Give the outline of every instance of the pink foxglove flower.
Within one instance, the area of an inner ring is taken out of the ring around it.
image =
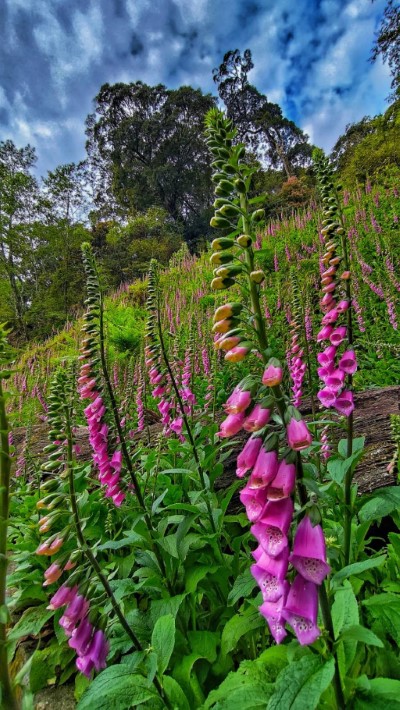
[[[220,426],[220,430],[217,434],[222,438],[227,438],[236,434],[242,429],[245,417],[243,412],[239,414],[231,414],[222,422]]]
[[[243,426],[244,430],[250,432],[254,432],[259,430],[265,426],[269,421],[271,414],[272,409],[268,408],[264,408],[261,403],[257,404],[246,418]]]
[[[61,567],[55,562],[50,565],[50,566],[44,573],[45,581],[42,586],[47,586],[57,581],[61,576],[63,571]]]
[[[279,362],[274,358],[272,358],[266,368],[263,374],[262,380],[263,384],[272,387],[279,385],[282,382],[283,372],[282,368]]]
[[[336,393],[332,389],[324,388],[317,393],[317,397],[323,406],[329,408],[335,403],[336,399]]]
[[[76,651],[79,655],[83,655],[88,647],[93,635],[94,629],[92,625],[89,621],[87,617],[85,617],[74,630],[67,644]]]
[[[95,671],[99,671],[106,667],[106,659],[108,654],[109,648],[108,644],[102,631],[98,629],[95,633],[91,642],[84,655],[77,658],[76,665],[81,672],[89,678],[94,667]]]
[[[354,409],[354,405],[353,394],[350,390],[344,390],[336,399],[333,405],[338,412],[348,417]]]
[[[287,431],[288,443],[291,448],[296,451],[299,451],[306,448],[312,444],[312,436],[304,420],[298,420],[292,417],[287,426]]]
[[[347,332],[347,330],[346,326],[339,326],[339,327],[332,331],[329,337],[331,344],[335,346],[336,347],[340,345],[344,340],[346,336]]]
[[[269,556],[276,557],[282,553],[288,545],[287,533],[289,529],[293,513],[293,504],[290,498],[281,499],[283,500],[269,502],[266,507],[260,520],[251,527],[251,532],[263,549]]]
[[[234,363],[242,361],[247,355],[250,351],[249,347],[237,345],[231,349],[226,352],[224,359],[230,362],[234,362]]]
[[[348,349],[350,350],[345,351],[342,356],[340,360],[339,365],[340,369],[347,374],[353,375],[357,369],[357,361],[355,353],[353,349]]]
[[[261,447],[258,456],[248,483],[249,488],[262,488],[270,484],[277,474],[278,466],[278,456],[276,450],[266,451],[264,447]]]
[[[224,406],[225,411],[229,414],[238,414],[245,411],[251,403],[251,391],[247,389],[243,389],[238,385],[233,391]]]
[[[63,584],[52,597],[49,604],[47,608],[54,610],[66,605],[70,603],[77,594],[78,592],[78,587],[69,587]]]
[[[241,479],[245,474],[245,473],[253,468],[255,464],[262,445],[262,437],[250,437],[239,455],[237,459],[237,464],[236,475]]]
[[[261,517],[268,501],[267,498],[267,489],[266,487],[255,489],[251,488],[247,485],[240,493],[240,499],[246,510],[246,514],[250,522],[257,522]]]
[[[331,570],[326,560],[326,548],[324,534],[320,524],[313,527],[308,514],[301,521],[297,529],[292,553],[289,558],[291,563],[304,579],[314,583],[320,585]]]
[[[296,470],[294,463],[288,463],[284,458],[279,465],[277,474],[268,487],[267,492],[268,500],[277,500],[288,497],[293,491],[295,486]]]
[[[301,575],[297,575],[289,591],[285,605],[282,611],[282,616],[290,625],[293,629],[300,644],[305,646],[312,643],[320,636],[320,630],[317,625],[318,601],[318,597],[317,586],[311,582],[304,579]]]
[[[281,598],[276,602],[264,602],[259,608],[259,610],[266,619],[273,637],[278,644],[284,639],[287,634],[285,627],[285,620],[282,615],[282,611],[285,605],[287,596],[289,589],[289,583],[285,581],[282,586],[284,590]]]
[[[317,342],[318,342],[329,339],[333,331],[333,329],[331,325],[326,325],[318,332],[317,337]]]

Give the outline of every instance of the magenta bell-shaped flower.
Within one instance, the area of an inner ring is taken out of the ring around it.
[[[263,446],[260,450],[254,467],[248,483],[249,488],[261,488],[267,486],[276,476],[278,468],[278,456],[276,450],[266,451]]]
[[[334,360],[336,353],[336,348],[330,344],[323,352],[317,354],[317,359],[319,364],[326,367],[332,364]]]
[[[351,414],[354,409],[354,404],[353,395],[352,391],[344,390],[336,399],[333,405],[337,411],[347,417]]]
[[[297,575],[289,591],[285,605],[282,611],[282,616],[290,625],[293,629],[300,644],[303,645],[308,645],[314,642],[320,636],[320,630],[317,625],[318,603],[318,595],[317,586],[313,583],[304,579],[301,575]]]
[[[335,369],[326,377],[325,382],[326,387],[332,391],[337,393],[339,389],[343,386],[345,374],[341,369]]]
[[[267,502],[267,488],[264,487],[256,489],[252,489],[247,485],[240,493],[240,499],[246,510],[246,514],[250,522],[255,522],[261,517]]]
[[[71,648],[75,649],[78,655],[84,655],[89,644],[92,638],[93,633],[94,629],[92,625],[86,617],[79,622],[79,625],[73,632],[71,637],[68,642],[68,644]]]
[[[260,520],[256,524],[251,527],[251,532],[266,553],[273,557],[277,557],[288,545],[287,535],[293,515],[293,504],[291,498],[286,498],[281,500],[268,502]]]
[[[289,558],[291,563],[304,579],[314,583],[320,585],[330,571],[330,568],[326,561],[326,548],[324,534],[321,526],[317,525],[313,527],[310,519],[307,514],[301,521],[297,529],[294,542],[293,551]]]
[[[252,411],[246,418],[243,425],[244,430],[250,432],[254,432],[259,430],[265,426],[269,421],[271,414],[271,410],[267,408],[263,408],[260,404],[256,404]]]
[[[328,408],[334,405],[334,404],[336,400],[336,394],[333,390],[326,388],[324,388],[317,393],[317,396],[323,406]]]
[[[275,576],[282,581],[286,577],[289,561],[289,552],[287,547],[276,557],[272,557],[266,553],[260,545],[251,553],[256,562],[257,566],[267,571]]]
[[[276,476],[268,487],[267,492],[267,496],[268,500],[277,500],[288,497],[292,492],[295,486],[296,470],[294,463],[287,463],[284,458],[279,464],[278,471]]]
[[[231,414],[222,422],[220,426],[220,430],[217,435],[222,438],[227,438],[236,434],[241,430],[243,425],[244,419],[244,412],[239,414]]]
[[[282,615],[282,611],[285,605],[289,588],[289,584],[286,580],[283,584],[283,593],[280,599],[275,602],[265,602],[259,607],[259,611],[266,619],[272,635],[277,643],[279,644],[287,634],[285,627],[285,621]]]
[[[86,676],[90,678],[91,671],[95,668],[97,672],[106,667],[106,659],[109,650],[109,646],[102,631],[98,630],[94,635],[92,640],[84,655],[77,658],[76,663],[77,668]]]
[[[263,601],[269,601],[276,602],[281,598],[284,590],[284,584],[283,580],[274,575],[257,564],[253,564],[250,568],[251,573],[261,590]]]
[[[242,389],[238,385],[233,391],[224,406],[225,411],[229,414],[238,414],[245,411],[251,403],[251,391]]]
[[[63,584],[51,598],[50,602],[47,608],[54,610],[66,605],[70,603],[74,599],[78,592],[78,586],[69,587]]]
[[[322,324],[325,325],[329,324],[333,324],[337,321],[339,314],[337,308],[333,308],[327,312],[323,317],[322,320]]]
[[[357,362],[355,353],[353,349],[348,349],[350,350],[345,351],[342,356],[339,363],[339,368],[347,374],[353,375],[357,369]]]
[[[339,326],[339,327],[332,331],[329,337],[330,343],[336,347],[340,345],[344,340],[346,336],[347,332],[347,330],[346,326]]]
[[[262,445],[262,437],[250,437],[239,455],[237,459],[237,464],[236,475],[241,479],[245,474],[245,473],[253,468],[255,464]]]
[[[279,385],[282,382],[283,372],[282,368],[279,363],[274,357],[268,364],[263,374],[262,379],[263,384],[272,387]]]
[[[331,325],[326,325],[318,332],[317,337],[317,342],[318,342],[329,339],[331,334],[333,331],[333,329]]]
[[[296,451],[299,451],[308,447],[312,442],[312,436],[304,420],[298,420],[292,417],[287,426],[287,431],[288,443],[291,448]]]

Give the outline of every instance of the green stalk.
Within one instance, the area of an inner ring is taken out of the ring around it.
[[[334,635],[332,617],[329,602],[324,584],[321,584],[320,591],[321,611],[323,616],[324,624],[329,634],[329,648],[335,662],[335,673],[333,683],[337,706],[337,710],[345,710],[345,703],[341,683],[339,667],[337,655],[334,648]],[[257,334],[264,361],[268,360],[264,352],[268,345],[264,321],[262,315],[258,289],[257,285],[251,281],[249,276],[250,293],[252,308],[255,317]],[[303,481],[303,471],[301,453],[297,451],[296,456],[296,465],[298,492],[301,505],[304,506],[308,503],[308,496]],[[286,407],[281,387],[279,385],[272,388],[275,400],[283,421],[285,422],[284,418]],[[254,253],[251,246],[244,251],[246,251],[246,261],[249,271],[249,273],[254,270]],[[243,225],[244,231],[248,236],[252,237],[247,217],[243,217]],[[246,197],[241,195],[240,200],[241,208],[246,215],[248,207]]]
[[[126,465],[140,506],[143,512],[145,522],[149,532],[152,543],[152,548],[169,591],[172,595],[172,590],[168,578],[165,564],[154,539],[154,531],[150,517],[148,513],[138,480],[134,471],[123,430],[121,424],[116,400],[110,378],[106,359],[105,346],[104,323],[104,315],[103,300],[101,292],[99,290],[99,333],[100,355],[102,370],[107,390],[111,404],[111,407],[119,439],[124,460]]]
[[[351,532],[353,516],[352,499],[352,482],[354,473],[351,466],[345,475],[344,484],[344,498],[345,506],[344,529],[344,563],[346,567],[350,563],[351,559]],[[352,297],[350,280],[346,280],[346,298],[349,302],[349,306],[346,313],[347,319],[347,334],[349,347],[352,347],[354,339],[352,317]],[[348,418],[347,425],[347,448],[346,457],[348,458],[352,455],[353,451],[354,421],[352,412]],[[346,240],[346,232],[344,231],[341,236],[341,243],[345,270],[350,271],[350,265]],[[343,216],[340,207],[337,191],[335,189],[335,195],[338,207],[341,226],[345,231]],[[350,388],[352,385],[352,375],[348,375],[348,382]]]
[[[108,581],[91,549],[88,545],[84,536],[80,520],[79,513],[74,484],[73,455],[73,444],[69,409],[65,406],[66,420],[67,444],[67,468],[70,500],[76,534],[80,547],[104,589],[109,599],[113,609],[121,625],[127,634],[136,650],[142,652],[144,650],[135,634],[127,622],[116,599]],[[165,703],[163,689],[156,675],[153,682],[159,694]]]
[[[157,303],[157,321],[159,341],[164,362],[166,366],[175,394],[183,420],[192,451],[203,490],[205,493],[205,501],[212,531],[216,534],[217,530],[214,520],[210,503],[207,494],[204,473],[198,454],[197,448],[189,422],[188,418],[184,410],[184,405],[169,360],[166,350],[162,332],[160,317],[160,312]]]
[[[5,402],[1,378],[0,381],[0,612],[5,616],[5,620],[0,622],[0,688],[3,707],[8,710],[17,710],[18,706],[14,693],[9,672],[7,653],[7,634],[6,621],[7,617],[6,596],[7,564],[7,535],[9,514],[10,474],[11,462],[8,438],[8,423],[5,406]]]
[[[326,586],[328,582],[323,582],[319,588],[319,596],[320,606],[325,628],[327,629],[329,635],[328,638],[328,647],[335,661],[335,671],[334,673],[333,684],[336,700],[338,710],[345,710],[346,705],[341,682],[338,660],[334,645],[335,638],[332,618],[329,600]]]

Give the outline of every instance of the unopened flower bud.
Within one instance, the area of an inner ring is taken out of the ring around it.
[[[243,248],[247,248],[252,245],[252,241],[251,237],[245,234],[241,234],[236,240],[239,245]]]
[[[250,279],[254,282],[258,284],[259,284],[265,279],[265,275],[263,271],[261,270],[255,270],[257,271],[252,271],[250,274]]]

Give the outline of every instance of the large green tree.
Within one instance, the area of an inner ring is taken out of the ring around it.
[[[26,335],[26,324],[25,315],[28,305],[28,287],[30,276],[35,267],[33,256],[35,245],[35,235],[33,227],[40,213],[41,205],[38,183],[32,173],[36,160],[34,148],[29,145],[18,149],[10,139],[0,143],[0,275],[8,284],[1,289],[7,300],[0,308],[0,316],[10,322],[20,335]]]
[[[240,139],[246,142],[254,153],[271,167],[277,169],[283,169],[288,178],[295,174],[297,168],[307,166],[310,162],[312,146],[308,143],[308,136],[292,121],[283,116],[282,111],[279,105],[268,101],[267,97],[259,92],[256,87],[249,83],[248,74],[254,66],[250,49],[245,49],[243,57],[237,49],[228,51],[218,69],[214,69],[213,76],[219,95],[226,107],[228,116],[233,120],[239,134]]]
[[[392,87],[396,93],[400,93],[400,6],[397,0],[389,0],[383,14],[380,26],[373,48],[371,58],[374,62],[380,55],[386,63],[387,62],[390,68],[392,77]]]
[[[201,91],[186,86],[172,91],[162,85],[152,86],[138,82],[129,84],[103,85],[95,100],[95,112],[87,119],[88,151],[99,180],[105,185],[107,181],[118,204],[129,214],[146,210],[153,206],[163,207],[171,217],[184,225],[185,237],[189,240],[194,239],[208,230],[209,209],[212,199],[210,160],[203,136],[203,123],[205,114],[216,101],[209,95],[203,95]]]

